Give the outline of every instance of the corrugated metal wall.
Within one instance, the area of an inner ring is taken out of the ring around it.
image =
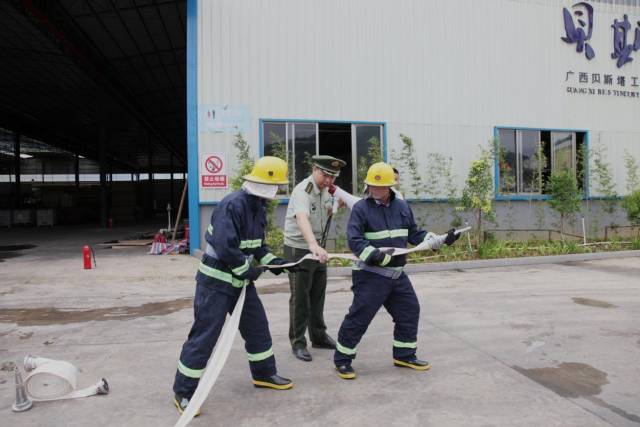
[[[591,62],[560,38],[564,35],[562,8],[576,3],[556,0],[323,0],[277,0],[263,1],[241,0],[198,1],[198,103],[247,106],[251,123],[246,135],[258,155],[259,119],[272,118],[387,122],[388,148],[399,149],[399,132],[413,137],[421,161],[429,151],[453,157],[460,188],[464,181],[469,163],[477,154],[477,146],[493,138],[493,126],[588,130],[593,143],[606,144],[619,192],[624,192],[623,150],[627,149],[640,160],[640,99],[566,94],[565,72],[586,72],[640,77],[640,51],[633,54],[637,59],[618,70],[610,56],[612,49],[612,22],[627,12],[633,24],[640,19],[640,7],[632,2],[595,2],[595,27],[591,43],[597,54]],[[232,134],[199,133],[200,152],[224,149],[233,160]],[[220,199],[225,193],[221,191],[215,195]]]

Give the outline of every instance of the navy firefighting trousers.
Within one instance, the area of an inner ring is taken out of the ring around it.
[[[394,329],[393,358],[400,360],[411,360],[415,358],[417,343],[417,335],[420,307],[415,292],[409,279],[404,273],[396,280],[363,270],[352,272],[352,289],[354,296],[352,304],[339,330],[337,348],[334,354],[334,361],[336,366],[349,365],[356,355],[356,347],[381,306],[384,306],[391,316],[395,324]]]
[[[194,302],[194,322],[189,333],[187,341],[183,345],[174,382],[174,393],[190,399],[195,391],[223,327],[227,313],[231,313],[238,299],[239,292],[224,292],[219,289],[205,285],[198,280]],[[245,341],[245,347],[249,361],[252,378],[266,378],[276,374],[276,364],[272,349],[272,341],[264,308],[256,292],[255,285],[251,283],[247,285],[245,301],[240,320],[239,329],[242,337]]]

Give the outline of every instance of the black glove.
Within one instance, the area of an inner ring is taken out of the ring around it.
[[[281,258],[275,258],[268,264],[271,265],[281,265],[289,263],[290,262]],[[273,274],[278,275],[282,273],[282,272],[286,270],[291,271],[291,267],[287,268],[271,268],[269,269]]]
[[[240,277],[243,279],[249,279],[247,280],[253,281],[257,280],[260,275],[264,272],[264,267],[262,267],[250,266],[248,270],[243,274]]]
[[[444,242],[446,245],[451,246],[454,242],[458,240],[461,234],[462,233],[455,233],[456,230],[452,228],[447,233],[447,235]]]
[[[383,251],[378,249],[374,249],[374,250],[365,263],[369,265],[376,266],[381,265],[381,263],[385,260],[385,256],[387,255],[391,255],[393,253],[393,249],[388,249]]]

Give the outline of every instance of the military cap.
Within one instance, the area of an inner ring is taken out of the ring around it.
[[[346,162],[331,156],[325,155],[313,155],[312,158],[312,164],[322,170],[326,173],[333,176],[339,176],[340,170],[342,167],[346,166]]]

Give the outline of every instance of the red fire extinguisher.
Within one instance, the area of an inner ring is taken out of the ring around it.
[[[91,269],[92,267],[91,258],[92,252],[91,248],[87,245],[83,246],[83,259],[84,269]],[[94,261],[95,263],[95,259],[94,257]]]

